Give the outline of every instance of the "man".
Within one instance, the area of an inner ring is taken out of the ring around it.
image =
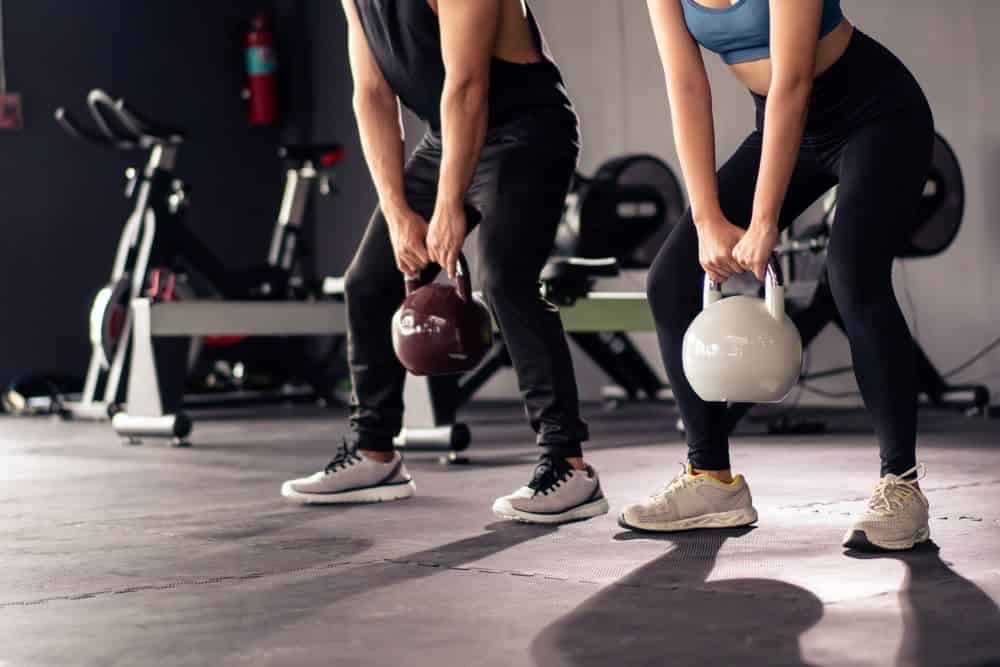
[[[346,276],[350,368],[354,390],[350,434],[324,471],[283,484],[283,496],[304,503],[378,502],[410,497],[414,485],[391,441],[401,428],[404,370],[393,354],[390,331],[391,316],[404,297],[403,274],[432,277],[441,266],[452,277],[468,228],[479,223],[479,282],[510,352],[529,420],[543,453],[530,483],[493,503],[498,518],[551,523],[587,518],[609,511],[595,471],[583,461],[581,444],[589,434],[580,416],[573,368],[558,312],[539,296],[537,278],[550,252],[579,149],[578,120],[537,25],[522,0],[342,0],[348,23],[350,62],[355,85],[354,105],[365,155],[380,201]],[[428,131],[404,167],[400,101],[428,124]]]

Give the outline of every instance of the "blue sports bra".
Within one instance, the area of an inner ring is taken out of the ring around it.
[[[732,64],[769,58],[769,0],[738,0],[729,7],[719,8],[706,7],[695,0],[682,0],[685,21],[692,36],[708,50],[719,53],[726,64]],[[843,17],[839,0],[824,0],[819,37],[825,36],[839,25]]]

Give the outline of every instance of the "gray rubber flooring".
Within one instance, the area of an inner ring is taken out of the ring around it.
[[[734,440],[734,466],[748,476],[761,519],[752,529],[650,536],[620,530],[613,518],[624,503],[647,495],[671,477],[685,454],[668,409],[656,406],[628,406],[613,414],[588,406],[594,438],[589,455],[613,504],[609,517],[553,528],[500,523],[488,511],[493,499],[527,481],[535,454],[516,406],[484,406],[471,411],[473,465],[443,469],[432,452],[406,454],[419,493],[407,501],[373,506],[306,508],[288,505],[277,495],[281,481],[325,465],[344,413],[254,411],[240,419],[218,417],[198,423],[194,448],[122,447],[105,424],[66,424],[47,419],[0,419],[0,666],[41,665],[620,665],[1000,665],[1000,423],[939,414],[923,417],[920,456],[930,471],[923,485],[931,501],[933,545],[905,554],[874,556],[846,553],[838,544],[851,512],[860,507],[878,473],[874,440],[862,416],[830,415],[829,434],[774,437],[751,430]]]

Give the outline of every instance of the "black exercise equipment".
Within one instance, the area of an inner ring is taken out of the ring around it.
[[[599,165],[592,177],[588,178],[578,173],[568,197],[566,211],[557,234],[556,259],[543,270],[543,293],[562,305],[569,305],[589,292],[597,278],[619,275],[586,260],[602,261],[611,257],[622,270],[644,270],[648,268],[665,240],[685,211],[686,203],[681,184],[671,168],[661,159],[649,154],[627,154],[612,158]],[[666,387],[624,330],[596,332],[572,332],[568,335],[615,384],[604,392],[614,406],[623,400],[656,399]],[[637,276],[644,285],[645,277]]]
[[[307,253],[300,234],[310,194],[318,180],[322,194],[329,192],[331,173],[344,154],[340,145],[332,143],[282,146],[278,155],[287,163],[284,191],[266,263],[258,268],[234,271],[204,244],[183,218],[190,199],[188,186],[173,173],[179,150],[185,139],[183,130],[151,120],[121,100],[95,88],[86,99],[95,128],[85,127],[63,108],[56,109],[55,120],[73,137],[114,149],[149,151],[143,169],[128,168],[126,194],[133,207],[121,234],[109,282],[99,291],[90,311],[91,356],[80,401],[51,401],[66,418],[108,418],[123,401],[129,366],[129,342],[132,325],[130,303],[148,292],[153,275],[170,282],[169,298],[282,300],[314,298],[321,294],[320,282],[311,276],[302,262]],[[343,336],[327,341],[298,340],[290,347],[265,349],[257,355],[277,383],[294,380],[307,383],[316,397],[333,401],[338,390],[336,373],[342,377]],[[198,355],[218,380],[214,360],[239,362],[256,354],[249,346],[230,345],[216,348],[212,355]],[[215,382],[230,387],[243,384],[244,373],[235,373],[228,382]],[[19,387],[11,387],[12,393],[25,396]],[[309,353],[322,347],[322,358]]]
[[[92,349],[82,395],[79,401],[62,401],[58,408],[66,418],[107,418],[122,397],[127,367],[127,342],[131,324],[128,314],[128,302],[141,294],[146,285],[146,277],[154,262],[161,262],[156,241],[159,223],[173,216],[183,200],[183,183],[172,181],[171,174],[178,146],[185,139],[182,132],[141,117],[121,101],[117,102],[97,88],[87,96],[87,106],[97,130],[80,125],[64,108],[57,109],[54,115],[57,123],[73,137],[120,150],[139,149],[149,151],[145,166],[140,173],[134,167],[127,170],[126,196],[134,205],[122,231],[108,283],[98,293],[91,307],[89,331]]]
[[[645,154],[630,154],[613,158],[601,164],[590,179],[577,172],[567,200],[566,211],[557,233],[555,255],[588,259],[613,257],[623,269],[648,269],[663,242],[685,210],[685,198],[679,181],[668,165],[657,157]]]
[[[629,400],[644,399],[656,399],[663,390],[665,385],[633,342],[627,331],[609,330],[594,332],[568,332],[569,338],[604,372]],[[575,258],[556,258],[548,263],[541,274],[541,284],[542,294],[551,301],[561,306],[570,306],[591,293],[598,279],[619,276],[619,266],[614,258],[593,259]]]
[[[933,149],[931,169],[919,204],[918,214],[912,234],[897,254],[901,258],[927,257],[939,254],[948,248],[957,236],[963,218],[965,193],[964,182],[957,157],[950,145],[938,134]]]

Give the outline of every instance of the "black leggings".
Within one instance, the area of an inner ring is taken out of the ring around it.
[[[581,442],[588,438],[587,424],[579,417],[578,393],[570,354],[558,311],[539,296],[538,275],[550,255],[568,188],[576,166],[578,146],[575,115],[564,109],[540,110],[490,131],[466,198],[470,229],[479,224],[477,278],[509,351],[536,440],[547,452],[562,456],[581,456]],[[402,423],[404,371],[392,349],[389,321],[404,297],[403,278],[396,266],[386,221],[380,210],[376,210],[346,275],[349,361],[353,390],[351,427],[362,449],[389,451]],[[429,131],[406,165],[404,182],[407,198],[413,210],[429,220],[434,210],[442,152],[440,136]],[[424,280],[433,279],[439,268],[433,264],[424,273]]]
[[[882,473],[900,474],[915,465],[916,400],[914,344],[892,288],[891,271],[895,249],[909,236],[928,171],[934,137],[932,114],[921,90],[906,68],[886,49],[856,29],[844,56],[814,81],[803,142],[780,215],[779,226],[784,229],[827,190],[839,184],[837,208],[828,249],[826,269],[835,303],[845,324],[856,375],[866,407],[872,415],[880,449]],[[703,272],[699,264],[697,234],[689,211],[664,243],[648,275],[648,295],[668,376],[686,429],[690,463],[701,470],[729,469],[727,404],[701,401],[688,383],[682,368],[682,337],[701,307]],[[748,227],[761,156],[765,98],[753,95],[757,106],[757,128],[718,171],[718,187],[722,212],[733,224]]]

